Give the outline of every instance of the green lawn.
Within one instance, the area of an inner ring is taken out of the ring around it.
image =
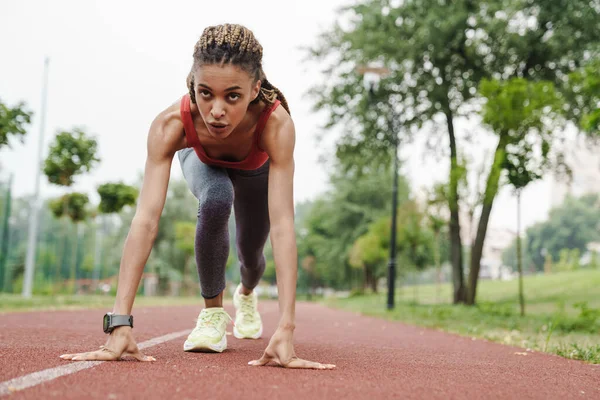
[[[30,299],[24,299],[20,295],[12,294],[0,294],[0,313],[47,310],[69,310],[89,308],[101,308],[112,309],[115,300],[114,295],[80,295],[34,296]],[[138,296],[135,301],[135,307],[146,306],[158,306],[197,305],[203,305],[203,300],[199,297],[150,297]]]
[[[535,351],[546,351],[570,358],[581,359],[589,362],[600,363],[600,270],[584,270],[579,271],[526,277],[524,281],[526,301],[526,317],[520,317],[517,293],[517,280],[507,282],[481,281],[478,288],[477,307],[455,306],[449,304],[451,286],[446,284],[437,289],[435,285],[425,285],[403,288],[396,293],[396,308],[392,311],[385,310],[386,294],[356,296],[346,299],[326,300],[326,305],[354,311],[373,316],[402,321],[407,323],[528,348]]]

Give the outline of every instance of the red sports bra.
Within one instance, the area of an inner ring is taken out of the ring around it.
[[[206,164],[230,168],[246,170],[252,170],[257,169],[263,165],[269,158],[268,154],[259,147],[260,139],[263,130],[270,116],[280,103],[278,99],[269,107],[265,107],[261,114],[254,133],[254,138],[250,153],[244,160],[238,161],[227,161],[215,159],[208,156],[205,150],[201,145],[196,131],[194,125],[190,107],[190,98],[188,93],[182,97],[181,101],[180,112],[187,140],[188,147],[193,147],[197,155],[202,162]]]

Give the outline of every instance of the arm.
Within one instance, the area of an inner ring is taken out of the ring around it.
[[[147,157],[143,182],[138,206],[125,242],[120,265],[117,294],[113,312],[117,314],[130,314],[144,267],[148,258],[158,231],[158,223],[164,206],[170,174],[170,169],[174,153],[177,148],[178,130],[177,123],[166,123],[165,118],[159,117],[152,123],[147,142]],[[105,361],[118,360],[124,355],[131,356],[141,361],[154,361],[153,357],[146,356],[140,352],[134,339],[131,327],[127,326],[122,326],[114,329],[104,346],[100,350],[82,353],[61,355],[63,359],[78,361],[91,360],[101,360]]]
[[[119,270],[118,286],[115,304],[113,310],[114,314],[131,314],[132,307],[144,267],[149,257],[153,244],[158,232],[158,224],[165,202],[172,160],[175,151],[165,149],[164,140],[165,133],[161,128],[159,123],[155,121],[148,136],[147,151],[148,151],[139,203],[125,242]]]
[[[295,132],[292,120],[288,118],[281,128],[279,132],[266,138],[266,143],[270,158],[270,166],[268,186],[269,215],[271,227],[271,239],[276,270],[280,313],[279,326],[294,329],[295,323],[295,302],[297,279],[297,250],[294,223],[293,187],[294,167],[293,153],[295,144]]]
[[[276,270],[280,315],[279,325],[261,359],[249,362],[256,366],[265,365],[271,361],[288,368],[333,369],[336,365],[315,362],[301,359],[296,357],[293,345],[293,333],[295,329],[295,302],[297,278],[297,250],[294,223],[294,214],[293,193],[295,130],[291,118],[286,115],[282,122],[266,131],[263,140],[263,147],[269,155],[270,161],[268,192],[269,214],[271,226],[270,233]]]

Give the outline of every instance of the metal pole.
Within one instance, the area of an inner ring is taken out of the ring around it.
[[[398,158],[397,154],[398,146],[398,136],[395,132],[391,132],[394,134],[394,161],[393,165],[394,171],[392,201],[392,215],[391,232],[390,255],[388,266],[388,292],[387,309],[390,310],[394,309],[395,305],[394,297],[395,293],[396,265],[396,227],[397,223],[396,219],[397,211],[398,174]],[[393,131],[393,124],[390,125]]]
[[[25,274],[23,283],[22,296],[25,298],[30,298],[32,294],[36,252],[38,220],[39,199],[41,172],[41,166],[43,151],[43,145],[45,124],[48,82],[48,76],[49,58],[45,57],[42,96],[39,139],[38,144],[38,151],[36,169],[35,194],[31,204],[31,209],[29,222],[28,239],[28,243],[25,267]]]
[[[0,279],[2,283],[0,286],[0,291],[8,292],[11,287],[11,272],[6,263],[10,247],[9,245],[10,237],[9,221],[11,212],[11,206],[12,198],[11,193],[13,178],[13,174],[10,174],[8,186],[6,193],[4,216],[2,226],[2,242],[0,250]]]

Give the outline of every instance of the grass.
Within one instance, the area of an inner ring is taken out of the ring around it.
[[[405,287],[396,292],[396,308],[391,311],[385,310],[386,298],[385,293],[355,296],[345,299],[331,299],[324,301],[327,305],[364,314],[488,340],[554,354],[593,363],[600,363],[600,270],[583,270],[579,271],[526,277],[524,283],[526,302],[526,317],[520,317],[517,293],[517,281],[481,281],[478,287],[477,306],[473,307],[449,305],[447,300],[451,298],[451,286],[447,284],[440,286],[439,294],[435,285],[423,285],[415,287]]]
[[[0,294],[0,313],[51,310],[74,310],[79,309],[102,308],[112,309],[115,299],[114,295],[68,295],[46,296],[33,296],[29,299],[25,299],[16,294]],[[169,306],[202,304],[202,299],[199,297],[150,297],[138,296],[135,301],[135,307],[146,306]]]

